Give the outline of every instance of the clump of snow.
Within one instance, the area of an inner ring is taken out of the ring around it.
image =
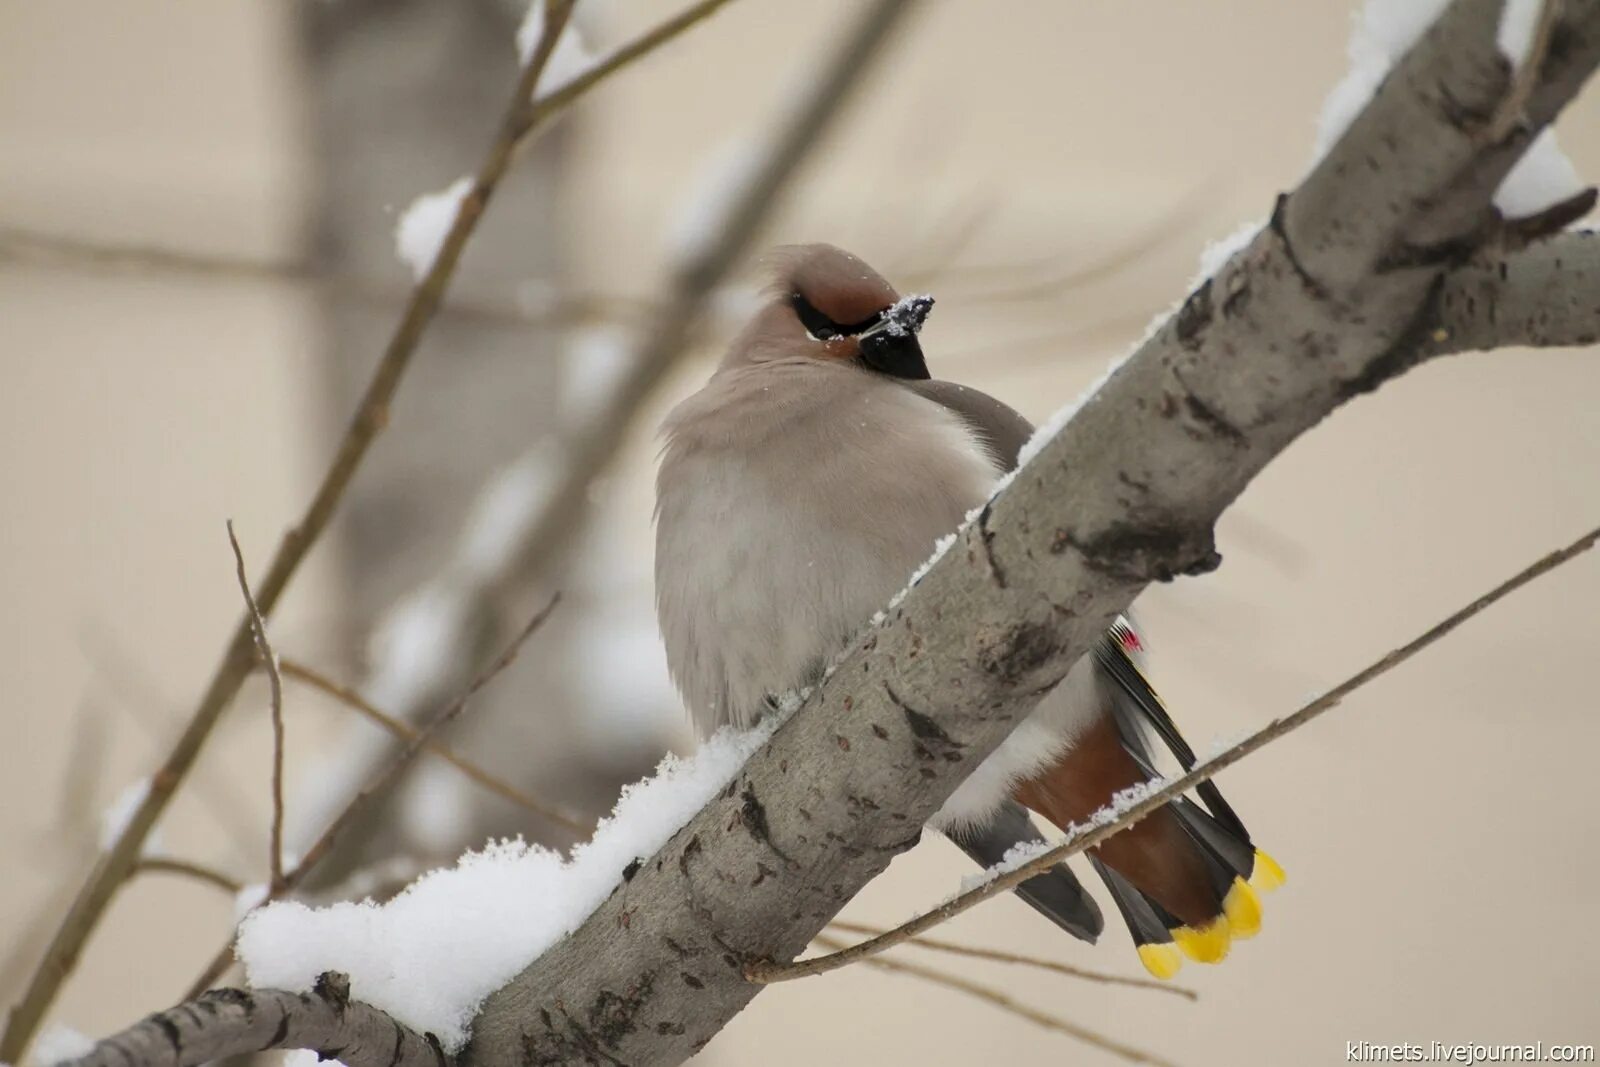
[[[251,913],[240,926],[236,949],[253,985],[307,991],[323,971],[338,970],[350,976],[352,995],[388,1012],[411,1029],[433,1032],[452,1054],[466,1044],[472,1019],[483,999],[581,924],[616,888],[630,863],[650,857],[736,774],[753,752],[772,735],[786,716],[772,713],[751,731],[720,730],[691,758],[665,757],[654,776],[624,789],[611,816],[600,824],[590,842],[577,846],[566,861],[556,852],[518,840],[494,842],[461,858],[455,867],[428,872],[387,903],[347,902],[316,909],[297,902],[274,902]]]
[[[1190,286],[1191,290],[1217,274],[1226,263],[1238,252],[1249,245],[1262,230],[1262,223],[1252,221],[1243,223],[1235,230],[1226,236],[1209,242],[1200,253],[1198,275]]]
[[[1501,53],[1509,59],[1514,69],[1518,69],[1526,60],[1531,49],[1541,9],[1549,0],[1505,0],[1497,30],[1497,44]]]
[[[916,568],[900,591],[896,593],[887,606],[887,611],[892,611],[898,607],[910,592],[938,562],[958,540],[961,530],[959,529],[937,539],[928,558]],[[884,611],[874,614],[871,625],[875,626],[883,621]]]
[[[52,1024],[41,1031],[34,1044],[33,1061],[36,1067],[53,1067],[57,1064],[79,1059],[92,1052],[96,1044],[95,1040],[72,1028],[59,1024]]]
[[[472,189],[472,177],[462,177],[442,191],[420,195],[402,213],[395,227],[396,254],[399,258],[410,266],[415,279],[420,280],[427,274],[454,223],[463,200]]]
[[[1368,0],[1355,21],[1348,47],[1349,71],[1327,97],[1319,120],[1313,161],[1320,161],[1369,101],[1392,66],[1416,43],[1447,5],[1448,0]],[[1575,169],[1556,144],[1553,132],[1546,129],[1498,188],[1493,202],[1504,213],[1512,217],[1534,213],[1583,190]],[[1521,62],[1531,44],[1541,0],[1509,0],[1503,9],[1496,43],[1514,65]]]
[[[1320,161],[1369,101],[1391,67],[1412,47],[1448,4],[1448,0],[1367,0],[1354,22],[1347,49],[1350,68],[1326,99],[1319,119],[1314,157]]]
[[[99,843],[102,851],[110,850],[124,833],[138,809],[147,800],[152,782],[147,778],[141,778],[127,785],[103,812],[100,821]],[[144,852],[148,853],[158,851],[157,836],[153,833],[147,836]]]
[[[935,303],[934,298],[928,294],[905,295],[882,313],[882,320],[885,324],[884,331],[893,337],[903,337],[917,334],[925,322]]]
[[[1020,842],[1010,848],[994,866],[964,876],[961,881],[958,894],[965,894],[1001,876],[1017,869],[1037,858],[1054,847],[1051,842],[1042,839],[1034,842]]]
[[[1581,192],[1584,185],[1573,164],[1557,144],[1553,129],[1547,128],[1538,135],[1502,182],[1494,197],[1494,204],[1506,216],[1514,218],[1533,214]]]
[[[345,1067],[342,1061],[335,1059],[323,1059],[318,1051],[310,1049],[296,1049],[283,1052],[280,1062],[281,1067]]]
[[[548,59],[539,79],[539,89],[546,93],[559,88],[578,77],[594,65],[595,59],[573,21],[569,18]],[[516,47],[520,62],[525,65],[530,61],[538,44],[544,35],[546,19],[545,0],[532,0],[516,34]]]
[[[1116,792],[1106,805],[1092,813],[1085,822],[1072,824],[1065,828],[1063,835],[1059,840],[1018,843],[1006,852],[999,863],[962,879],[956,896],[963,895],[1018,869],[1090,831],[1116,822],[1135,806],[1168,785],[1169,779],[1159,776]]]

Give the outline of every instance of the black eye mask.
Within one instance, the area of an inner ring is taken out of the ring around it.
[[[860,333],[874,325],[880,320],[882,312],[876,313],[866,319],[854,324],[838,324],[821,312],[801,295],[797,293],[791,296],[791,304],[805,329],[817,340],[827,340],[842,336],[852,336]]]

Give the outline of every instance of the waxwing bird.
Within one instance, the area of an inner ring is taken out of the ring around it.
[[[826,668],[970,510],[986,502],[1033,431],[1021,415],[981,392],[931,378],[917,334],[933,305],[929,297],[901,297],[880,275],[850,253],[821,244],[780,249],[772,258],[773,285],[706,385],[675,408],[664,423],[656,507],[656,586],[658,617],[673,678],[702,737],[725,725],[748,728],[788,693],[819,682]],[[1196,759],[1142,671],[1143,638],[1121,618],[951,796],[932,822],[981,864],[990,867],[1015,846],[1040,840],[1028,809],[1065,830],[1158,774],[1156,748],[1161,745],[1187,769]],[[1092,849],[1090,858],[1132,934],[1143,964],[1160,978],[1175,974],[1183,956],[1214,963],[1261,926],[1257,887],[1281,883],[1282,869],[1254,846],[1244,824],[1211,782]],[[1092,943],[1103,928],[1099,908],[1067,867],[1061,865],[1020,885],[1018,895],[1060,927]]]

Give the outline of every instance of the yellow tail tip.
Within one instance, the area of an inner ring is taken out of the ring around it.
[[[1229,923],[1232,936],[1238,939],[1246,939],[1256,936],[1260,931],[1262,923],[1262,911],[1259,898],[1254,888],[1243,878],[1236,877],[1224,900],[1224,913]]]
[[[1260,849],[1255,849],[1254,868],[1249,880],[1258,890],[1271,891],[1283,885],[1286,880],[1286,875],[1282,867],[1269,855]]]
[[[1138,946],[1137,950],[1141,963],[1152,976],[1161,980],[1169,980],[1178,973],[1182,965],[1182,954],[1171,944],[1159,944],[1151,943]]]
[[[1193,960],[1204,963],[1217,963],[1225,959],[1231,946],[1231,931],[1228,917],[1223,914],[1199,929],[1189,926],[1178,927],[1171,931],[1175,942],[1183,954]]]

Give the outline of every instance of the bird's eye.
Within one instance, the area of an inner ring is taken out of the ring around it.
[[[797,292],[791,299],[792,305],[803,326],[812,337],[818,340],[828,340],[838,337],[841,332],[839,326],[822,313]]]

